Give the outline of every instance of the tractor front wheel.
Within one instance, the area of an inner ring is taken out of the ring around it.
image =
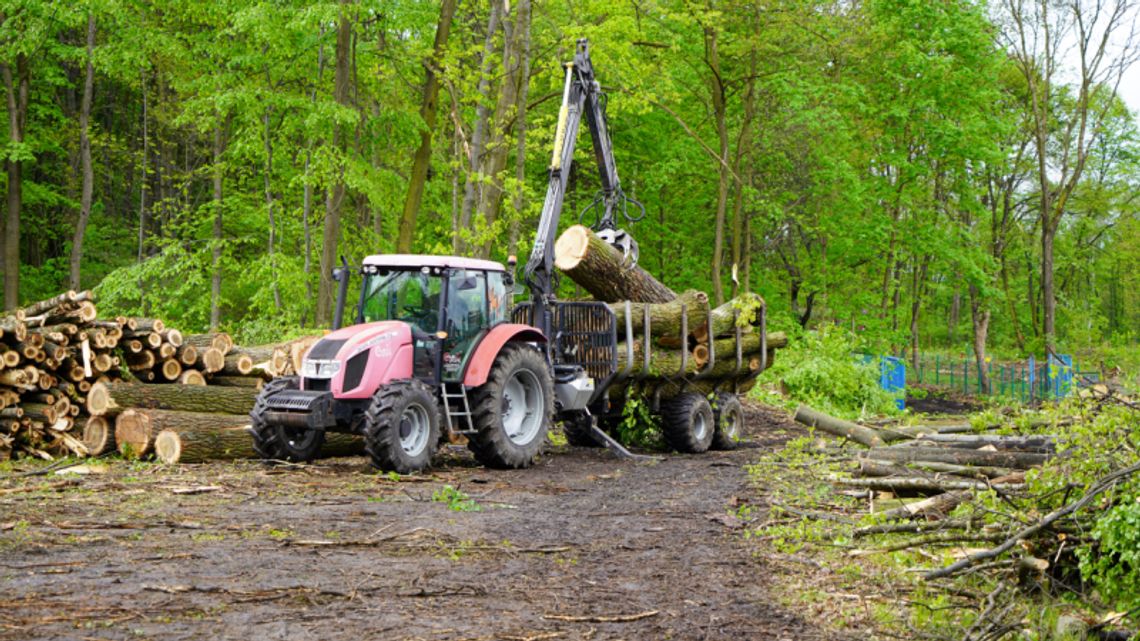
[[[520,344],[508,344],[500,352],[485,383],[473,391],[473,416],[476,433],[469,438],[469,446],[478,461],[489,468],[521,468],[530,466],[544,445],[553,414],[553,381],[545,359],[538,351]]]
[[[284,390],[298,389],[299,385],[297,377],[281,377],[268,382],[258,396],[254,408],[250,414],[254,450],[262,459],[295,462],[309,462],[316,458],[324,441],[324,431],[292,427],[277,424],[270,424],[265,417],[270,397]]]
[[[436,401],[426,384],[416,380],[392,382],[378,390],[365,414],[363,429],[366,449],[374,466],[383,471],[405,474],[422,470],[430,465],[439,442],[440,418]]]

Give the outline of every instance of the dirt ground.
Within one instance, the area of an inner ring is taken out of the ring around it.
[[[393,479],[370,471],[362,457],[304,467],[270,468],[251,462],[165,468],[152,464],[105,462],[103,474],[8,477],[0,481],[0,639],[472,639],[835,639],[772,601],[766,584],[779,579],[751,552],[731,511],[749,496],[743,464],[779,444],[796,430],[783,415],[749,406],[749,442],[739,450],[692,456],[670,455],[655,463],[620,461],[604,450],[554,447],[532,469],[504,472],[478,468],[464,451],[452,447],[431,477]],[[465,494],[446,499],[448,485]]]

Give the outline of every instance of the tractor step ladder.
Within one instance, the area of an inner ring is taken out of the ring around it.
[[[453,431],[460,434],[471,434],[475,431],[465,386],[461,383],[453,384],[459,391],[450,391],[447,383],[441,383],[441,391],[445,413],[449,428]],[[462,425],[456,425],[455,418],[463,418],[467,428],[462,429]],[[457,405],[452,407],[453,402]]]

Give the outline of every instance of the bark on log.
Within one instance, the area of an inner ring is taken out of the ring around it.
[[[938,434],[922,436],[913,442],[927,446],[974,449],[990,446],[1000,451],[1009,450],[1053,454],[1057,451],[1053,436],[1046,435],[1019,436]]]
[[[950,474],[967,478],[994,478],[1008,475],[1014,471],[1009,468],[986,466],[959,465],[927,461],[914,461],[903,464],[864,458],[858,461],[860,474],[864,476],[884,476],[912,474],[916,471],[934,474]]]
[[[213,426],[188,413],[169,412],[167,417],[151,417],[154,424],[160,422],[169,426],[156,434],[154,445],[155,455],[166,464],[187,463],[199,463],[215,460],[252,459],[259,458],[252,446],[252,438],[247,430],[248,416],[200,415],[195,416],[221,418]],[[325,441],[321,448],[319,458],[364,455],[364,440],[356,435],[326,432]]]
[[[1012,491],[1024,489],[1025,483],[1014,483],[992,484],[980,481],[949,479],[936,479],[917,477],[838,478],[834,477],[830,480],[837,484],[846,486],[866,488],[875,490],[897,492],[901,491],[941,493],[952,490],[983,490],[991,488]]]
[[[212,385],[216,385],[232,387],[247,387],[260,390],[264,386],[265,382],[262,378],[254,376],[221,376],[217,375],[211,377],[209,383]]]
[[[106,417],[89,417],[84,426],[82,441],[87,448],[90,456],[98,456],[115,448],[114,433],[112,426]]]
[[[923,518],[934,520],[944,518],[960,504],[965,501],[972,499],[972,492],[968,490],[958,490],[937,495],[920,501],[906,504],[880,513],[881,517],[888,519],[900,519]]]
[[[685,306],[688,319],[688,331],[691,336],[696,329],[705,325],[709,311],[707,294],[696,290],[687,290],[671,301],[664,303],[646,303],[630,302],[630,324],[635,337],[644,335],[645,310],[648,308],[652,335],[658,343],[667,343],[671,345],[680,345],[681,307]],[[626,306],[625,301],[608,304],[615,316],[618,339],[623,341],[626,336]],[[684,337],[687,344],[688,337]]]
[[[211,334],[203,334],[185,335],[183,338],[183,344],[189,344],[201,349],[213,347],[222,351],[223,357],[231,351],[234,345],[232,338],[227,333],[215,333]]]
[[[252,410],[257,394],[256,389],[214,386],[149,385],[117,381],[93,385],[87,396],[87,411],[92,416],[113,415],[129,408],[156,408],[195,412],[245,414]]]
[[[875,448],[883,446],[884,442],[876,431],[847,421],[830,416],[806,406],[801,405],[795,413],[794,420],[802,424],[817,428],[834,435],[844,437],[857,442],[867,447]]]
[[[77,301],[78,295],[76,291],[70,290],[54,297],[34,303],[20,310],[24,318],[41,315],[66,303],[73,303]]]
[[[557,240],[555,246],[555,266],[599,301],[614,302],[627,300],[646,303],[666,303],[676,298],[676,294],[639,266],[631,267],[625,264],[621,252],[601,240],[588,228],[581,225],[574,225],[566,230]]]
[[[1040,465],[1052,457],[1048,454],[1007,451],[993,451],[930,447],[881,447],[875,446],[866,454],[866,458],[876,460],[898,462],[911,462],[916,461],[997,467],[1024,469]]]

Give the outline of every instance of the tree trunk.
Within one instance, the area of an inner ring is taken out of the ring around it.
[[[676,299],[676,294],[639,266],[628,267],[619,251],[598,238],[592,231],[581,225],[574,225],[565,231],[557,240],[555,246],[555,266],[598,300],[606,302],[629,301],[651,303],[665,303]]]
[[[1007,451],[972,450],[952,448],[911,446],[905,447],[881,447],[875,446],[866,454],[866,458],[883,461],[904,462],[920,461],[950,463],[960,465],[972,465],[1002,467],[1022,469],[1040,465],[1050,458],[1049,454]]]
[[[878,447],[884,445],[884,441],[875,430],[830,416],[806,406],[801,405],[795,413],[794,420],[807,426],[814,427],[834,435],[843,437],[859,443],[867,447]]]
[[[971,284],[969,288],[971,300],[971,315],[973,331],[973,339],[976,365],[982,389],[987,393],[992,392],[988,369],[986,365],[986,347],[991,311],[984,308],[984,303],[981,299],[981,295],[978,287]]]
[[[467,163],[468,171],[460,213],[459,228],[452,230],[455,234],[455,251],[459,254],[466,253],[466,244],[459,235],[460,229],[471,229],[471,216],[475,201],[475,185],[485,144],[486,131],[490,113],[487,103],[489,99],[494,51],[494,38],[499,26],[501,2],[492,1],[481,62],[480,77],[477,90],[478,98],[476,109],[476,121],[471,140]]]
[[[744,114],[737,142],[733,166],[736,177],[733,210],[732,260],[732,297],[736,297],[740,291],[743,253],[744,215],[743,211],[745,183],[741,178],[745,166],[746,150],[751,150],[751,138],[752,124],[755,119],[755,86],[757,55],[755,48],[750,51],[749,78],[744,98]],[[747,162],[748,174],[752,175],[752,164]]]
[[[516,104],[516,176],[516,185],[512,203],[515,213],[510,225],[508,247],[508,255],[516,255],[520,231],[520,223],[525,211],[525,150],[527,127],[527,101],[529,90],[531,44],[530,32],[531,28],[531,0],[519,0],[519,20],[522,24],[519,34],[520,40],[521,79]]]
[[[22,161],[9,158],[4,161],[7,178],[7,214],[4,230],[4,309],[15,309],[19,303],[20,236],[22,199]],[[21,145],[24,140],[28,104],[30,77],[29,61],[23,52],[16,55],[16,73],[14,79],[9,64],[0,65],[0,71],[6,88],[9,123],[9,140],[12,145]]]
[[[139,194],[139,218],[138,241],[137,262],[141,263],[145,255],[145,246],[147,221],[146,198],[148,188],[149,146],[148,103],[146,75],[145,68],[140,73],[140,90],[142,102],[142,132],[143,136],[141,160],[141,176]],[[140,290],[143,284],[140,282]]]
[[[330,323],[333,304],[333,291],[332,270],[336,264],[337,246],[339,240],[341,209],[345,194],[345,186],[342,168],[326,198],[326,216],[323,230],[318,295],[317,320],[320,324]],[[337,36],[334,88],[334,97],[337,103],[343,106],[349,106],[352,38],[352,25],[346,12],[346,6],[350,4],[349,0],[341,0],[341,8]],[[344,138],[339,126],[335,126],[333,134],[333,147],[344,153]]]
[[[156,433],[154,441],[154,449],[157,458],[167,464],[186,463],[200,463],[217,460],[254,459],[258,457],[252,446],[252,438],[247,430],[248,417],[244,418],[246,424],[239,424],[238,418],[220,415],[197,415],[208,417],[219,417],[230,420],[228,424],[218,420],[216,426],[205,423],[198,424],[186,419],[190,414],[170,412],[170,416],[159,419],[169,426]],[[364,443],[361,437],[350,434],[327,432],[319,454],[320,458],[364,455]]]
[[[80,134],[80,160],[82,176],[82,182],[79,213],[74,234],[69,266],[70,287],[77,290],[81,288],[81,269],[85,232],[89,221],[92,205],[94,176],[92,164],[89,126],[94,80],[92,57],[96,34],[95,14],[91,13],[88,17],[87,27],[86,56],[84,87],[79,116]]]
[[[165,385],[151,385],[115,381],[106,383],[95,383],[87,394],[86,406],[88,413],[93,416],[113,415],[129,408],[153,408],[200,412],[244,414],[251,412],[258,392],[253,388]]]
[[[714,234],[714,242],[711,264],[713,296],[716,306],[724,303],[724,292],[721,277],[723,261],[723,243],[729,181],[729,146],[726,117],[725,88],[720,65],[716,31],[710,27],[705,29],[706,63],[709,67],[712,75],[710,84],[715,122],[719,140],[718,192]]]
[[[211,281],[210,316],[210,330],[216,331],[220,323],[221,267],[223,227],[223,170],[221,159],[223,148],[223,136],[222,125],[220,121],[215,127],[212,151],[213,221],[212,273]]]
[[[1042,326],[1046,349],[1055,350],[1055,312],[1056,304],[1054,286],[1054,239],[1056,230],[1047,215],[1043,217],[1041,239],[1042,248],[1041,267],[1042,311]]]
[[[425,76],[420,113],[424,126],[420,132],[420,143],[415,153],[408,189],[400,222],[396,246],[396,253],[411,253],[416,224],[416,220],[421,204],[431,158],[431,143],[437,120],[438,93],[440,84],[437,72],[437,68],[444,55],[452,22],[456,9],[457,0],[443,0],[440,11],[431,57],[424,61]]]
[[[665,303],[630,303],[632,333],[636,336],[644,335],[645,310],[648,309],[651,331],[659,343],[663,342],[675,346],[687,341],[680,340],[681,318],[681,305],[685,306],[688,319],[688,331],[690,335],[705,324],[709,311],[707,294],[696,290],[687,290],[672,301]],[[609,305],[615,316],[619,341],[624,339],[626,326],[625,303],[620,302]]]
[[[277,278],[277,271],[275,251],[276,247],[276,226],[274,210],[274,196],[272,190],[273,153],[271,123],[272,107],[267,105],[264,117],[264,149],[266,156],[264,171],[264,189],[267,209],[268,223],[268,245],[267,249],[270,268],[271,287],[274,299],[275,309],[280,312],[282,304]]]

